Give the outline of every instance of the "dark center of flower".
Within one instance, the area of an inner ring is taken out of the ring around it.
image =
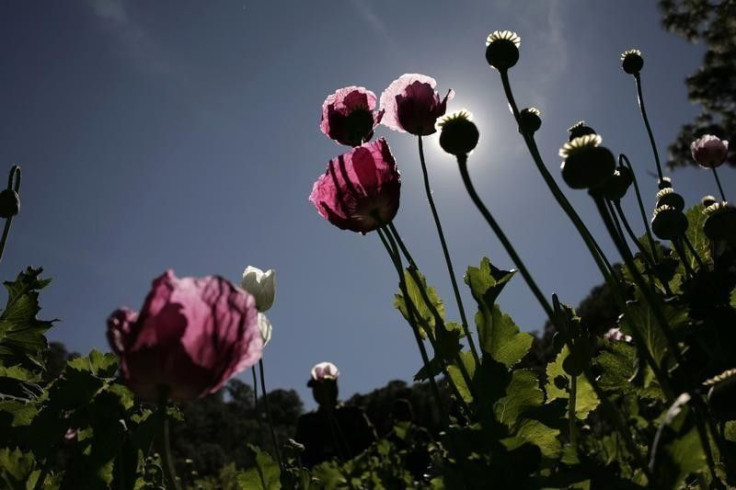
[[[366,108],[359,108],[350,112],[346,119],[346,130],[349,140],[356,146],[368,141],[373,131],[374,120],[372,112]]]

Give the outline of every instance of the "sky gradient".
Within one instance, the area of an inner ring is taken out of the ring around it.
[[[570,125],[583,118],[603,136],[605,146],[630,156],[649,204],[653,208],[656,189],[653,158],[637,107],[633,79],[621,71],[619,53],[634,46],[644,51],[643,87],[660,153],[699,109],[688,102],[683,78],[698,68],[703,50],[661,30],[655,1],[623,0],[617,2],[559,1],[402,0],[216,1],[75,0],[62,2],[18,1],[0,2],[0,168],[23,167],[22,204],[0,267],[0,278],[9,279],[27,265],[42,266],[54,282],[42,295],[43,317],[61,319],[48,336],[76,351],[107,350],[105,319],[119,305],[139,309],[154,277],[171,267],[180,276],[222,275],[238,283],[245,265],[277,269],[277,300],[269,315],[275,330],[264,357],[269,388],[295,388],[312,407],[306,383],[311,366],[323,360],[339,365],[342,398],[381,386],[393,379],[410,380],[421,362],[410,330],[392,304],[397,278],[377,236],[339,230],[320,218],[306,198],[328,160],[346,151],[319,132],[320,106],[327,95],[346,85],[363,85],[378,95],[402,73],[421,73],[437,78],[439,91],[456,90],[448,110],[470,109],[481,132],[480,144],[468,163],[476,187],[548,297],[555,291],[564,303],[577,304],[601,279],[583,244],[536,172],[508,110],[498,75],[483,58],[485,38],[494,29],[511,29],[521,35],[521,60],[509,73],[518,104],[540,108],[544,124],[536,137],[549,169],[612,259],[616,257],[586,193],[573,191],[560,182],[558,150]],[[427,143],[430,178],[458,275],[485,256],[501,268],[513,265],[465,193],[454,160],[438,150],[435,134]],[[414,138],[379,127],[375,136],[386,136],[403,175],[401,206],[395,222],[424,273],[446,301],[450,318],[458,317],[423,189]],[[499,304],[524,330],[540,330],[545,317],[520,276],[502,294]],[[692,167],[671,174],[675,188],[691,204],[717,191],[710,173]],[[728,196],[736,182],[732,169],[720,172]],[[467,310],[473,312],[471,296],[463,290]],[[630,195],[624,206],[636,217]]]

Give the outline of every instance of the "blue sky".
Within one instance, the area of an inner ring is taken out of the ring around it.
[[[319,133],[320,106],[328,94],[345,85],[363,85],[378,94],[402,73],[418,72],[437,78],[439,91],[456,90],[449,110],[470,109],[481,131],[480,145],[470,159],[470,171],[477,188],[545,292],[575,305],[600,279],[583,245],[537,174],[509,115],[498,75],[483,61],[484,41],[490,31],[509,28],[522,36],[521,59],[510,75],[519,105],[540,107],[544,122],[537,139],[549,167],[560,182],[557,151],[566,138],[566,128],[582,118],[599,131],[612,151],[626,153],[634,163],[651,207],[656,189],[652,156],[636,104],[633,80],[620,70],[619,53],[634,46],[645,52],[644,91],[660,152],[699,110],[688,103],[683,78],[698,67],[703,50],[661,30],[655,2],[532,1],[420,0],[201,1],[79,0],[66,2],[8,1],[0,5],[0,163],[23,167],[22,210],[13,227],[0,275],[9,279],[26,265],[43,266],[54,281],[42,298],[44,316],[61,319],[49,336],[80,352],[107,348],[104,319],[118,306],[140,307],[153,278],[169,267],[180,276],[218,274],[237,282],[246,264],[278,270],[278,295],[270,315],[275,334],[265,353],[269,387],[296,388],[311,406],[306,383],[312,364],[330,359],[340,367],[342,397],[376,388],[395,378],[409,380],[421,363],[411,332],[391,305],[397,281],[378,238],[339,230],[320,218],[307,200],[311,187],[329,160],[345,150]],[[454,161],[440,152],[431,136],[427,156],[434,193],[458,272],[488,256],[499,267],[513,266],[465,193]],[[387,137],[403,175],[401,207],[395,221],[422,269],[448,303],[449,316],[457,317],[440,249],[423,192],[414,138],[379,128],[377,135]],[[545,317],[519,276],[505,291],[499,302],[525,330],[540,330]],[[674,186],[690,204],[716,191],[711,175],[694,167],[673,173]],[[564,190],[608,251],[615,256],[586,193]],[[721,172],[727,195],[735,182],[733,171]],[[472,299],[463,292],[469,310]]]

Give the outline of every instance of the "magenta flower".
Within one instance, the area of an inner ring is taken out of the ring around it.
[[[258,361],[261,357],[263,343],[259,330],[254,297],[220,277],[212,276],[201,278],[177,278],[170,269],[155,280],[139,314],[126,308],[117,309],[108,319],[108,339],[113,350],[119,356],[121,374],[129,388],[144,399],[157,400],[165,389],[168,397],[174,400],[192,400],[217,391],[229,378]]]
[[[381,138],[376,141],[362,145],[330,161],[325,172],[314,184],[309,200],[316,208],[319,214],[337,227],[364,234],[392,221],[399,207],[400,177],[395,161],[385,140]]]
[[[713,135],[707,134],[696,140],[691,143],[691,152],[693,160],[701,166],[707,168],[714,168],[719,166],[725,161],[728,151],[728,141],[722,140]]]
[[[368,141],[372,138],[374,129],[380,122],[384,111],[373,112],[376,106],[376,97],[373,92],[362,87],[350,86],[338,90],[327,97],[323,104],[320,130],[330,138],[342,144],[355,147]]]
[[[402,132],[408,132],[413,135],[424,136],[432,134],[436,132],[435,124],[438,118],[445,114],[447,101],[454,97],[454,91],[449,90],[446,96],[441,101],[439,94],[435,89],[437,83],[433,78],[419,74],[404,74],[393,82],[389,86],[382,94],[380,100],[381,107],[385,112],[382,123],[391,129]]]

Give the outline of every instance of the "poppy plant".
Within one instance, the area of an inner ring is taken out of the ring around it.
[[[355,147],[368,141],[372,138],[374,129],[381,121],[383,111],[374,111],[376,104],[376,95],[363,87],[349,86],[338,90],[327,97],[323,104],[320,128],[322,132],[330,138],[341,144]]]
[[[125,307],[117,310],[108,319],[108,339],[114,352],[119,356],[122,377],[129,388],[145,400],[158,400],[163,394],[176,401],[192,400],[217,391],[229,378],[255,363],[261,358],[263,342],[259,328],[254,297],[221,277],[209,276],[202,278],[177,278],[170,269],[155,280],[139,314]]]
[[[393,220],[399,207],[400,177],[394,158],[385,140],[381,138],[374,142],[368,143],[354,149],[330,161],[324,174],[315,182],[309,199],[321,216],[337,227],[365,234],[378,228]]]
[[[435,89],[437,83],[435,79],[422,74],[404,74],[393,82],[389,86],[381,95],[380,103],[381,107],[385,112],[381,123],[394,130],[420,136],[430,135],[436,132],[435,126],[437,119],[445,114],[447,101],[454,97],[454,91],[450,90],[444,98],[440,99],[439,93]]]

